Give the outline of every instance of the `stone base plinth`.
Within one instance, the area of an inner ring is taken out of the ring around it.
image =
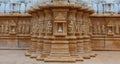
[[[47,62],[76,62],[76,59],[71,57],[51,57],[49,58],[45,58],[44,61]]]
[[[32,53],[30,56],[30,58],[37,58],[37,54],[36,53]]]
[[[81,53],[83,54],[79,54],[85,59],[91,59],[92,57],[96,57],[98,55],[95,53]]]
[[[31,53],[30,52],[26,52],[25,55],[26,56],[31,56]]]

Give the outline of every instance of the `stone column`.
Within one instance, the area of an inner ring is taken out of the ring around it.
[[[79,25],[79,30],[77,36],[76,34],[78,41],[77,46],[78,44],[77,48],[78,46],[78,53],[83,53],[84,52],[83,43],[82,28],[82,24],[83,20],[82,16],[83,12],[78,12],[77,15],[77,22],[80,22],[78,23]]]
[[[36,54],[37,44],[37,29],[38,29],[37,25],[37,21],[38,19],[36,13],[32,12],[32,15],[33,17],[31,21],[32,25],[31,26],[32,29],[30,30],[32,31],[31,34],[31,44],[30,48],[26,53],[26,54],[24,55],[29,56],[32,58],[36,58]]]
[[[33,26],[33,32],[31,40],[34,52],[32,52],[31,57],[32,58],[36,58],[37,56],[36,51],[37,53],[37,48],[38,40],[37,36],[38,38],[38,28],[39,30],[38,24],[39,20],[38,22],[38,17],[37,13],[33,13],[34,19],[33,23],[34,21]]]
[[[82,60],[81,56],[78,55],[78,43],[77,38],[78,40],[80,35],[79,31],[80,25],[79,27],[79,22],[76,16],[77,16],[77,10],[70,10],[69,13],[69,21],[72,21],[71,26],[72,24],[71,28],[73,28],[73,30],[70,34],[70,32],[67,32],[71,35],[67,35],[70,37],[69,41],[70,49],[70,53],[72,57],[77,59],[78,60]],[[79,16],[79,18],[80,18],[80,17]],[[69,25],[69,24],[68,23],[68,25]],[[70,27],[69,26],[69,28],[70,28]]]
[[[84,27],[86,27],[82,30],[84,30],[83,40],[84,44],[83,42],[83,47],[84,51],[83,58],[87,59],[90,58],[90,55],[86,53],[90,52],[90,42],[89,29],[88,31],[89,23],[88,25],[89,21],[88,22],[89,18],[87,17],[89,17],[89,13],[86,12],[83,16],[84,23]],[[85,31],[86,31],[86,32],[85,33]]]
[[[44,45],[43,40],[43,35],[44,37],[43,32],[43,26],[44,28],[43,24],[44,20],[44,15],[43,11],[39,10],[38,15],[39,13],[39,19],[38,17],[39,25],[39,30],[38,41],[38,45],[36,46],[38,46],[37,50],[39,53],[36,59],[39,60],[41,60],[41,54],[43,51],[43,43]]]
[[[51,40],[52,36],[51,38],[52,32],[52,27],[53,29],[52,24],[52,12],[49,10],[44,10],[45,15],[44,22],[44,34],[45,32],[44,36],[44,40],[43,43],[44,41],[43,46],[43,52],[42,50],[41,60],[43,60],[49,55],[51,48]]]

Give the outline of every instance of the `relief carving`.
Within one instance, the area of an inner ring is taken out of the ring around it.
[[[39,35],[41,35],[41,34],[43,30],[42,31],[43,27],[43,24],[41,18],[40,16],[38,20],[39,20]]]
[[[70,15],[68,19],[69,19],[68,27],[68,31],[74,33],[78,31],[78,24],[76,24],[76,20],[75,13],[70,12],[70,14],[68,15]]]
[[[30,22],[28,21],[26,21],[26,34],[29,34],[30,30]]]
[[[106,31],[105,30],[105,25],[102,25],[102,32],[104,35]]]
[[[1,29],[2,29],[1,32],[4,33],[4,24],[2,22]]]
[[[16,24],[15,20],[11,20],[10,27],[10,33],[12,34],[16,33]]]
[[[46,11],[45,14],[45,27],[46,25],[45,29],[45,33],[51,33],[52,31],[52,25],[51,21],[52,17],[51,13],[48,11]]]
[[[48,32],[51,33],[52,31],[52,22],[50,21],[48,21]]]
[[[73,21],[70,21],[68,25],[68,32],[73,32],[74,30],[74,26]]]
[[[116,24],[116,33],[119,34],[119,24]]]
[[[66,19],[67,13],[65,12],[54,12],[54,18],[57,19]]]
[[[25,23],[26,25],[25,21],[21,22],[23,23],[22,26],[22,33],[25,34]]]
[[[21,33],[22,31],[22,21],[19,21],[18,24],[18,33]]]
[[[9,31],[9,23],[10,22],[6,21],[5,29],[5,33],[9,34],[8,33]]]

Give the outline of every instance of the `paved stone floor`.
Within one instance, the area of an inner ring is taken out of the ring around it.
[[[24,55],[25,51],[23,50],[0,50],[0,64],[120,64],[120,51],[94,51],[99,55],[96,57],[91,59],[87,59],[82,62],[79,61],[75,63],[68,63],[60,62],[62,63],[53,62],[49,62],[45,63],[42,61],[37,61],[34,59],[30,59],[29,57],[25,57]]]

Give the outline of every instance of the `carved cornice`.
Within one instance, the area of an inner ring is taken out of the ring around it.
[[[89,17],[94,18],[98,18],[96,17],[101,18],[120,18],[120,14],[93,14]]]
[[[38,12],[40,10],[49,9],[50,10],[55,8],[60,9],[58,8],[67,9],[75,9],[79,11],[82,11],[86,13],[87,12],[91,14],[94,13],[94,10],[90,8],[81,6],[82,5],[76,4],[71,4],[57,3],[52,3],[48,4],[43,4],[37,7],[29,9],[28,12],[29,13],[31,14],[32,13]]]
[[[0,14],[0,18],[10,18],[8,17],[12,18],[11,17],[17,18],[19,17],[23,17],[28,18],[26,17],[31,18],[31,15],[29,14],[21,14],[17,13],[13,13],[11,14]]]

